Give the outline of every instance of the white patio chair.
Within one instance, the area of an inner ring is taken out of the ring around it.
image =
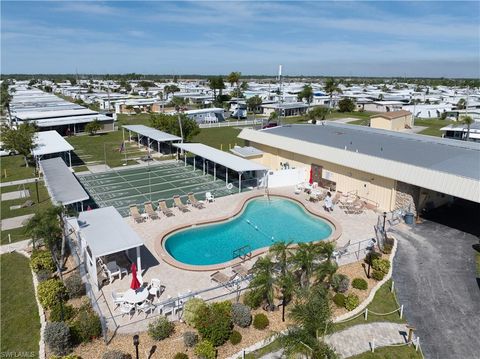
[[[120,310],[122,314],[122,318],[123,317],[127,314],[129,315],[129,319],[131,319],[133,315],[133,313],[135,309],[135,306],[136,305],[124,302],[120,304]]]
[[[171,299],[173,298],[169,295],[167,298],[167,302],[158,306],[157,306],[159,314],[161,313],[162,314],[166,316],[169,315],[167,314],[173,315],[174,309],[176,305],[176,301]]]
[[[146,299],[145,301],[138,305],[137,306],[136,308],[139,314],[141,312],[145,313],[146,318],[148,315],[148,313],[152,313],[152,311],[154,311],[156,307],[150,300]]]
[[[152,278],[151,280],[148,288],[149,292],[151,295],[160,296],[162,290],[162,286],[160,280],[155,278]]]
[[[123,303],[124,303],[124,298],[123,293],[119,293],[115,291],[112,291],[111,294],[112,299],[114,307],[114,311],[115,310]]]
[[[207,202],[214,202],[215,199],[213,194],[210,192],[206,192],[205,197]]]

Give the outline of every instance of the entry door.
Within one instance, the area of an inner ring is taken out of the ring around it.
[[[316,165],[317,164],[313,164],[311,165],[312,173],[312,178],[313,182],[317,182],[319,184],[321,183],[322,177],[322,166]]]

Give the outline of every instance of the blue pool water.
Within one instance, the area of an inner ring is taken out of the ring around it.
[[[175,232],[168,237],[165,242],[165,248],[170,255],[178,261],[190,265],[209,265],[218,264],[232,260],[234,251],[243,246],[249,245],[251,250],[267,247],[278,241],[291,241],[295,243],[317,241],[325,239],[332,233],[333,228],[324,220],[310,214],[300,205],[290,200],[272,197],[270,201],[262,198],[250,200],[245,207],[243,212],[236,217],[216,224],[193,227]]]

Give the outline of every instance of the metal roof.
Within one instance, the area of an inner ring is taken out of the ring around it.
[[[89,199],[88,195],[76,178],[75,176],[60,157],[59,157],[38,161],[44,177],[44,181],[51,198],[54,203],[66,205],[83,201]]]
[[[44,131],[42,132],[37,132],[35,140],[36,147],[32,151],[33,156],[37,157],[43,155],[57,153],[71,151],[75,148],[69,144],[57,131]]]
[[[147,126],[141,125],[127,125],[122,127],[125,129],[134,132],[159,142],[163,142],[178,141],[182,140],[182,138]]]
[[[264,152],[254,147],[248,146],[243,147],[239,146],[234,146],[234,148],[230,149],[231,152],[236,155],[245,158],[258,156],[263,154]]]
[[[266,171],[267,168],[257,163],[211,147],[200,143],[176,143],[174,146],[195,154],[208,160],[221,165],[227,168],[229,168],[237,172],[254,171]]]
[[[115,208],[111,206],[87,211],[81,212],[78,218],[80,227],[80,235],[87,243],[92,253],[96,258],[138,247],[144,244],[136,232],[130,227]]]
[[[97,114],[95,115],[75,116],[67,117],[63,117],[47,119],[36,120],[34,121],[37,127],[47,127],[65,125],[72,124],[87,123],[96,120],[100,122],[109,121],[114,121],[113,117],[109,117],[101,114]]]
[[[366,172],[401,181],[455,196],[480,202],[480,144],[476,143],[382,130],[366,127],[326,122],[322,125],[295,125],[276,127],[259,131],[245,129],[240,133],[239,138],[334,163]]]

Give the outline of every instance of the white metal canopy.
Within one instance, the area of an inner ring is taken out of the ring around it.
[[[35,141],[36,147],[32,151],[33,156],[37,157],[44,155],[71,151],[75,148],[69,144],[57,131],[45,131],[43,132],[37,132]]]
[[[127,125],[122,127],[124,129],[133,132],[137,133],[142,136],[147,137],[153,140],[160,142],[180,141],[183,140],[179,137],[147,126],[141,125]]]
[[[44,177],[44,181],[48,191],[53,201],[65,205],[81,202],[90,198],[69,168],[60,157],[53,158],[39,161],[39,165]]]

